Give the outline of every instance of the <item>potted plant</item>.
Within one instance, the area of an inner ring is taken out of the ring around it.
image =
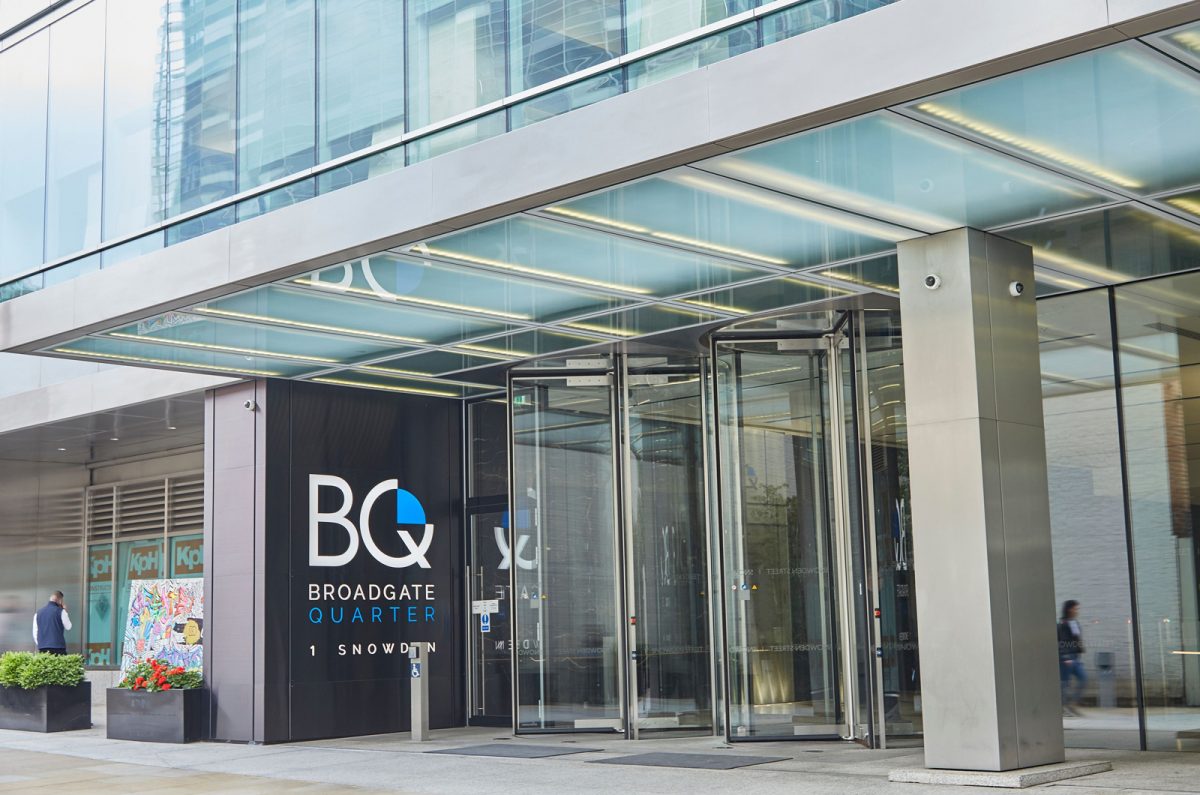
[[[202,675],[198,669],[186,670],[162,660],[146,660],[131,667],[117,687],[107,689],[107,738],[155,742],[184,743],[200,739],[203,729]]]
[[[25,652],[7,652],[0,656],[0,729],[51,732],[91,728],[91,687],[84,677],[83,658],[79,655],[59,655]]]

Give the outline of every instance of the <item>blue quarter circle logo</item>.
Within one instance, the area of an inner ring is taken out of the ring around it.
[[[406,525],[426,525],[426,514],[420,502],[412,493],[403,489],[396,489],[396,518],[397,524]]]

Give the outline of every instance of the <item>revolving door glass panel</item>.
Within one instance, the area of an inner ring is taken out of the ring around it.
[[[517,701],[516,728],[521,732],[624,729],[620,638],[619,591],[613,397],[609,374],[573,377],[514,378],[511,385],[512,485],[514,556],[522,545],[527,565],[511,566]],[[531,536],[523,545],[521,535]]]
[[[724,569],[721,584],[724,594],[728,676],[728,733],[731,738],[838,736],[845,721],[842,688],[842,665],[835,593],[833,511],[830,456],[829,357],[818,340],[720,341],[715,344]]]
[[[624,408],[628,427],[626,457],[629,574],[626,579],[627,599],[633,619],[629,637],[635,737],[711,731],[713,726],[706,496],[705,492],[704,409],[700,363],[697,358],[628,357]]]

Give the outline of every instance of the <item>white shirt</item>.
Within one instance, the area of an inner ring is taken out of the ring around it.
[[[66,609],[63,609],[60,614],[63,624],[64,630],[68,631],[72,629],[72,624]],[[33,640],[36,648],[38,640],[38,631],[36,613],[33,619],[32,630]]]

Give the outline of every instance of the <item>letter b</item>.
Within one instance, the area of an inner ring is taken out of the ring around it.
[[[353,496],[349,484],[340,477],[329,475],[309,474],[309,565],[330,567],[344,565],[350,562],[357,553],[359,545],[359,535],[355,525],[346,517],[353,505]],[[343,529],[348,537],[348,546],[342,553],[331,555],[320,554],[320,528],[321,524],[335,524]],[[337,488],[342,493],[342,504],[335,512],[319,512],[319,493],[322,486]]]

